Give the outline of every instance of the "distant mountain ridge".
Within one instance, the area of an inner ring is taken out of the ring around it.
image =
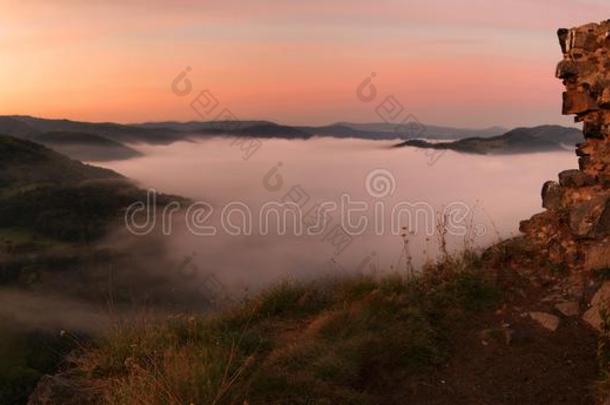
[[[76,132],[67,132],[58,131],[44,133],[28,138],[31,140],[44,145],[58,152],[77,160],[86,161],[107,161],[129,159],[134,157],[141,156],[141,153],[121,143],[95,134]]]
[[[39,185],[60,184],[77,184],[84,181],[96,180],[125,179],[119,174],[107,169],[92,166],[70,159],[65,156],[37,143],[8,136],[0,135],[0,191],[7,193],[12,188],[30,187]]]
[[[517,150],[519,145],[510,143],[503,144],[501,139],[496,139],[510,131],[500,127],[477,129],[455,128],[422,124],[414,120],[403,125],[388,123],[361,123],[339,122],[324,126],[290,126],[262,120],[236,121],[199,121],[181,122],[171,121],[128,124],[79,122],[62,119],[46,119],[27,116],[0,116],[0,132],[22,139],[29,139],[46,145],[72,158],[87,161],[101,161],[127,159],[138,156],[138,152],[129,146],[133,144],[147,144],[164,145],[179,141],[188,141],[212,137],[243,137],[297,139],[309,139],[313,137],[325,137],[379,140],[407,140],[400,146],[413,146],[461,150],[476,153],[486,153],[495,148],[491,145],[497,144],[499,149],[506,148]],[[549,133],[550,142],[538,140],[537,143],[530,140],[522,145],[528,150],[535,146],[542,150],[551,149],[556,145],[552,133],[560,137],[564,131],[573,129],[556,126],[546,126]],[[431,145],[424,140],[462,140],[466,141],[449,145],[445,143]],[[494,141],[481,142],[487,139]]]
[[[389,133],[396,134],[396,137],[405,138],[431,139],[438,140],[451,140],[472,137],[488,137],[497,136],[506,133],[508,129],[498,126],[480,129],[456,128],[444,126],[430,125],[420,123],[414,120],[404,124],[386,123],[367,123],[357,124],[346,122],[340,122],[334,125],[344,126],[359,131],[378,133]]]
[[[126,159],[139,156],[138,152],[126,145],[128,143],[168,144],[176,141],[181,138],[172,136],[172,131],[140,129],[118,124],[104,123],[100,124],[79,122],[64,120],[50,120],[24,116],[0,116],[0,133],[22,139],[30,140],[47,146],[74,159],[89,161],[102,161]]]
[[[318,136],[380,140],[404,139],[411,138],[440,139],[444,140],[451,139],[457,139],[476,136],[487,137],[499,135],[505,133],[507,129],[500,127],[493,127],[482,129],[476,129],[454,128],[441,126],[425,125],[415,121],[404,124],[384,123],[360,123],[340,122],[323,126],[287,126],[268,121],[229,121],[221,122],[217,121],[203,122],[192,121],[183,123],[172,121],[168,122],[133,124],[138,127],[150,129],[158,129],[167,128],[176,131],[202,133],[206,134],[237,133],[246,136],[254,136],[292,138],[304,138]],[[260,131],[264,127],[268,131]]]
[[[123,143],[138,143],[161,144],[168,144],[181,138],[179,135],[175,134],[173,130],[165,128],[162,130],[151,128],[142,128],[134,126],[108,122],[100,123],[95,123],[75,121],[63,119],[46,119],[27,116],[6,116],[1,118],[9,118],[27,125],[33,130],[40,133],[49,132],[72,132],[89,133],[97,135]],[[4,133],[10,135],[19,137],[19,135],[5,131],[0,122],[0,133]]]
[[[433,143],[422,140],[408,140],[394,146],[397,147],[407,147],[407,146],[430,149],[447,150],[453,150],[459,152],[479,154],[506,154],[540,152],[544,152],[560,150],[573,150],[576,144],[583,141],[582,131],[576,128],[571,128],[554,125],[545,125],[529,128],[516,128],[502,135],[486,138],[477,137],[461,139],[456,141]]]

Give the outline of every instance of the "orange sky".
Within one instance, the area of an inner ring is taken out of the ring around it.
[[[561,55],[554,32],[558,27],[577,25],[610,17],[609,0],[401,0],[308,0],[139,1],[59,0],[52,2],[39,0],[0,0],[0,114],[19,114],[96,121],[130,122],[201,119],[188,105],[200,90],[209,89],[220,102],[220,107],[229,109],[240,119],[260,118],[293,124],[320,124],[343,120],[358,121],[380,121],[374,109],[387,95],[394,95],[409,113],[428,123],[476,127],[495,125],[512,126],[570,122],[570,118],[560,116],[561,83],[553,77],[555,65]],[[356,87],[372,72],[377,73],[373,83],[380,94],[373,103],[364,103],[356,98]],[[192,69],[188,77],[194,87],[190,96],[178,97],[170,90],[173,79],[189,65]]]

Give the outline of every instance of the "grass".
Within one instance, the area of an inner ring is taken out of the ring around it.
[[[111,333],[85,352],[80,361],[80,371],[106,404],[311,404],[338,403],[353,404],[382,403],[392,391],[445,362],[451,354],[452,339],[464,326],[473,312],[482,311],[496,300],[499,293],[488,283],[475,255],[445,258],[443,262],[428,267],[420,277],[404,277],[398,274],[377,278],[363,276],[339,280],[322,280],[311,283],[283,283],[268,290],[238,307],[214,316],[181,315],[164,320],[142,320],[117,325]]]

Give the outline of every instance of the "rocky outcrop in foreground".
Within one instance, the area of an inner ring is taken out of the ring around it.
[[[610,268],[610,54],[610,20],[597,24],[590,24],[570,29],[559,29],[558,34],[564,59],[557,66],[556,76],[563,80],[566,90],[563,95],[563,115],[576,114],[575,121],[583,123],[585,141],[577,146],[576,152],[579,157],[579,169],[560,172],[558,181],[550,181],[544,184],[542,191],[543,206],[547,210],[521,223],[521,230],[552,262],[565,264],[572,269],[588,271]]]

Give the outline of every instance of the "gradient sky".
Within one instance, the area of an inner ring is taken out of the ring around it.
[[[570,123],[572,118],[560,116],[562,84],[554,77],[554,68],[561,55],[555,32],[558,27],[568,27],[610,18],[609,0],[369,0],[231,0],[211,1],[59,0],[51,2],[39,0],[0,0],[0,114],[19,114],[93,121],[131,122],[200,119],[188,104],[201,90],[208,89],[218,98],[221,107],[229,108],[239,119],[268,119],[290,124],[321,124],[344,120],[360,122],[379,121],[374,107],[391,94],[422,122],[468,127],[532,125],[546,123]],[[192,95],[178,98],[171,90],[171,82],[187,66],[192,67],[189,77],[194,87]],[[378,100],[365,104],[356,97],[356,87],[374,71],[374,84],[378,91]]]

